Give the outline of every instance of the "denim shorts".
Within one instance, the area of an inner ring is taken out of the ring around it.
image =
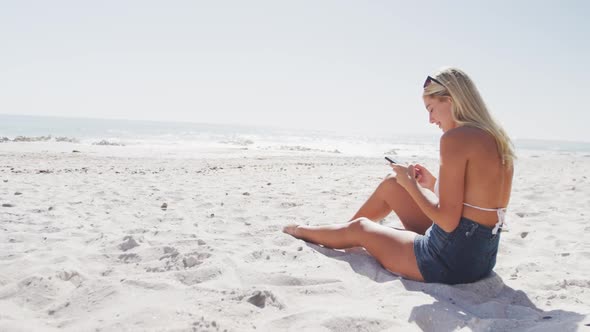
[[[426,232],[425,235],[418,235],[414,241],[414,249],[419,269],[426,283],[435,283],[453,284],[474,282],[489,275],[495,265],[501,230],[496,234],[492,234],[492,228],[484,226],[462,216],[457,227],[454,231],[447,233],[434,223]]]

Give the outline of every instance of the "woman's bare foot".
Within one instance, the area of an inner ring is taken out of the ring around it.
[[[299,228],[298,230],[299,225],[297,224],[288,224],[290,225],[286,225],[283,229],[283,232],[292,236],[296,238],[299,238]]]

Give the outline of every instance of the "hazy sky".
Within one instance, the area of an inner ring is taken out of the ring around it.
[[[589,141],[590,110],[584,90],[590,83],[590,6],[587,1],[420,1],[303,1],[78,1],[0,1],[0,113],[268,125],[292,128],[324,129],[345,132],[437,133],[439,129],[430,124],[421,99],[422,83],[427,75],[444,65],[459,66],[471,75],[494,115],[514,138],[539,138]]]

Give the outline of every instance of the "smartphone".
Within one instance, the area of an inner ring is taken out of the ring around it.
[[[395,164],[397,164],[397,162],[390,158],[386,156],[387,157],[383,157],[389,162]]]

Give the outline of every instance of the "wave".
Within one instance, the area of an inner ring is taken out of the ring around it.
[[[109,141],[104,139],[102,140],[97,142],[93,142],[92,145],[110,146],[125,146],[125,144],[118,142]]]
[[[82,143],[79,139],[74,137],[58,136],[47,135],[45,136],[17,136],[12,139],[5,137],[0,137],[0,143],[7,143],[11,142],[20,143],[47,142],[70,143],[75,143],[77,144]],[[116,141],[104,139],[98,139],[91,142],[87,141],[83,143],[94,145],[109,146],[125,146],[126,144]]]
[[[332,150],[316,149],[298,145],[292,146],[288,146],[284,145],[279,147],[280,150],[294,151],[307,152],[314,152],[333,153],[338,154],[342,153],[337,149]]]
[[[57,136],[59,137],[53,137],[54,136],[50,135],[45,136],[17,136],[13,139],[6,137],[0,137],[0,143],[15,142],[47,142],[51,141],[58,142],[79,143],[80,141],[76,138]]]

